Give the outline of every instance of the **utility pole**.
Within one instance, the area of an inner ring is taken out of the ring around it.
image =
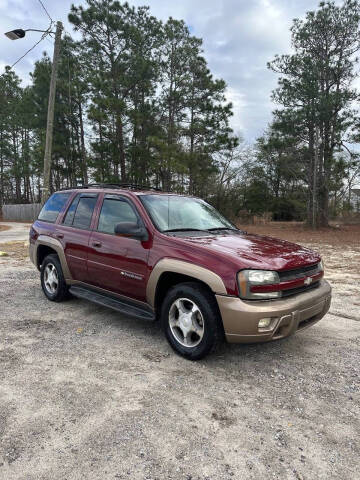
[[[61,37],[63,26],[59,20],[56,25],[54,48],[50,85],[48,105],[46,139],[44,159],[43,180],[43,188],[41,198],[41,203],[44,204],[48,198],[50,193],[50,180],[51,170],[52,148],[53,133],[54,113],[56,87],[57,71],[60,51]],[[28,29],[17,28],[4,34],[11,40],[15,40],[24,38],[27,32],[42,32],[43,34],[40,40],[36,45],[49,34],[55,32],[49,31],[53,24],[53,22],[50,17],[51,22],[48,30]],[[23,55],[11,68],[20,60],[24,57]]]
[[[41,203],[44,204],[48,198],[50,193],[50,181],[51,171],[52,151],[53,135],[54,113],[55,102],[56,86],[58,63],[60,51],[61,37],[63,27],[62,23],[58,20],[56,27],[54,49],[52,67],[48,105],[46,137],[44,158],[43,185]]]
[[[319,149],[319,130],[317,126],[315,129],[315,141],[314,164],[313,178],[312,193],[312,226],[314,229],[317,228],[318,223],[317,212],[317,195],[318,191],[317,184],[318,180],[317,177]]]

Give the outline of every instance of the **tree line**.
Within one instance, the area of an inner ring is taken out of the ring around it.
[[[322,2],[317,10],[294,22],[291,31],[293,54],[276,57],[268,66],[279,75],[278,86],[273,93],[273,100],[279,105],[267,130],[253,145],[246,145],[231,129],[232,106],[226,99],[226,83],[212,76],[203,54],[202,41],[191,34],[185,22],[170,18],[164,23],[151,15],[148,7],[137,8],[112,0],[87,0],[86,6],[72,6],[68,19],[81,40],[65,35],[62,42],[56,98],[51,184],[52,190],[92,182],[132,182],[202,196],[233,218],[243,214],[259,214],[270,211],[275,219],[306,219],[312,226],[327,225],[330,216],[349,207],[349,192],[358,179],[359,159],[352,146],[359,141],[358,94],[352,85],[356,77],[357,53],[360,47],[359,27],[360,9],[357,1],[347,0],[340,7],[331,2]],[[34,65],[30,85],[24,88],[15,73],[8,67],[0,78],[0,204],[38,202],[41,196],[47,105],[51,67],[51,59],[46,54]]]

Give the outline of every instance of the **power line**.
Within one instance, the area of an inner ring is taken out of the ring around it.
[[[52,24],[53,22],[53,20],[45,7],[42,1],[43,0],[38,0],[44,10],[49,18],[51,22]]]

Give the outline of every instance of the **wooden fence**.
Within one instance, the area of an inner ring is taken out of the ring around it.
[[[39,213],[41,209],[41,204],[16,204],[12,205],[3,205],[2,210],[2,217],[3,221],[12,221],[29,222],[33,222],[37,218]]]

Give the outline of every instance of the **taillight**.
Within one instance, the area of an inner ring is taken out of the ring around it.
[[[30,228],[29,235],[29,239],[32,240],[36,240],[38,236],[38,234],[36,230],[31,226]]]

